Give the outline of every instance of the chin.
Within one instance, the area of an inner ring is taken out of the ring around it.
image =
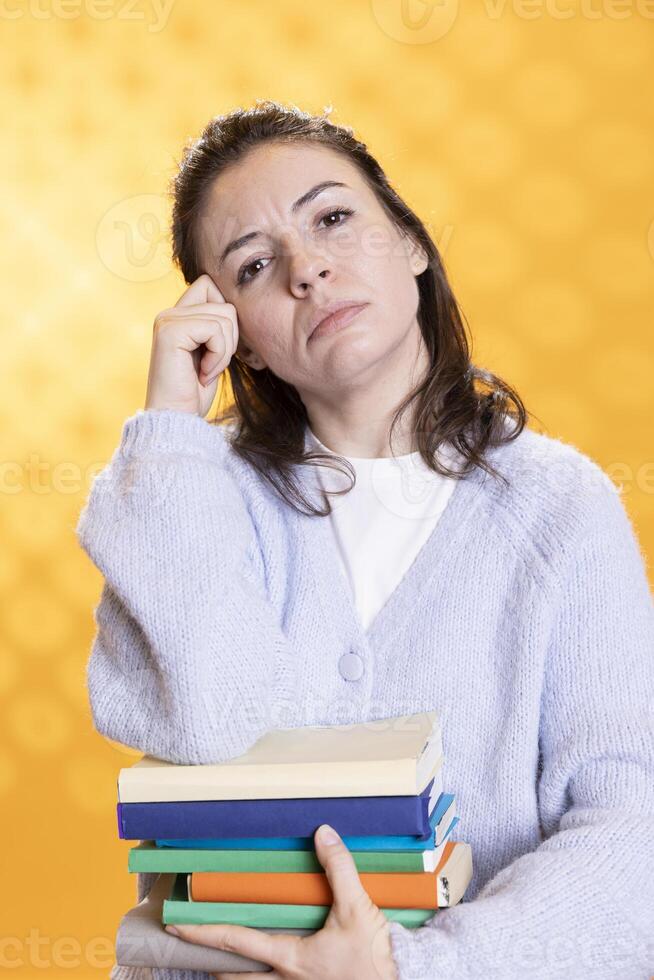
[[[334,384],[344,385],[349,381],[361,381],[362,375],[378,371],[384,368],[385,363],[392,354],[395,347],[382,346],[378,343],[372,344],[369,338],[358,337],[354,343],[341,342],[335,344],[322,360],[321,378],[328,382],[330,386]]]

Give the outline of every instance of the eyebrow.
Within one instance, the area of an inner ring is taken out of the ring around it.
[[[291,213],[294,214],[315,199],[320,193],[329,188],[336,187],[343,187],[347,189],[348,185],[340,181],[327,180],[317,184],[306,192],[291,205]],[[220,257],[219,264],[219,269],[223,265],[226,259],[230,254],[246,245],[250,241],[261,236],[262,232],[254,231],[243,235],[229,243],[223,251]]]

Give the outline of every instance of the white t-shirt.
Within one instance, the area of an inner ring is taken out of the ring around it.
[[[332,509],[330,521],[344,573],[349,583],[363,628],[367,628],[403,577],[438,522],[456,485],[456,478],[441,476],[428,468],[417,451],[403,456],[380,458],[346,457],[356,471],[356,485],[341,497],[329,496]],[[325,466],[315,466],[322,489],[344,488],[350,484],[350,477]],[[308,429],[309,443],[324,452],[335,454],[317,439],[314,433]],[[457,458],[453,450],[445,451],[442,447],[439,454],[450,467]]]

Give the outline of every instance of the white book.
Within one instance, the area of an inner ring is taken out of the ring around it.
[[[170,802],[186,800],[235,800],[420,795],[442,767],[442,740],[438,714],[431,711],[412,715],[398,716],[363,723],[332,726],[311,726],[272,730],[264,734],[245,754],[221,763],[197,765],[180,765],[146,755],[131,766],[120,770],[118,781],[118,798],[121,803],[142,802]]]

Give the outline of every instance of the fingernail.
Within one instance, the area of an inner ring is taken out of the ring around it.
[[[337,833],[330,825],[324,824],[319,829],[320,838],[322,842],[328,845],[332,845],[338,843],[340,839]]]
[[[170,925],[166,925],[165,928],[168,932],[176,936],[179,936],[179,932],[174,926]]]

